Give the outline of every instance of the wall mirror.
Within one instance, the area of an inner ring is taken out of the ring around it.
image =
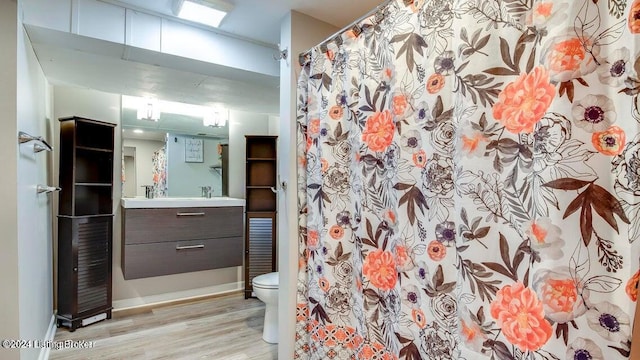
[[[152,186],[153,197],[203,197],[203,187],[210,187],[212,196],[223,196],[223,174],[227,169],[222,153],[229,141],[228,111],[221,107],[213,107],[127,96],[122,95],[121,123],[123,154],[122,197],[143,197],[147,186]]]

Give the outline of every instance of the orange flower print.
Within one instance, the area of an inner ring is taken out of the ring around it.
[[[487,339],[479,325],[471,320],[470,319],[460,318],[460,334],[463,341],[470,348],[475,351],[480,351],[484,342]]]
[[[531,10],[527,15],[526,22],[527,26],[534,26],[539,28],[548,27],[559,23],[566,18],[565,10],[568,8],[569,4],[563,1],[553,0],[542,0],[534,3]]]
[[[325,174],[329,167],[329,165],[328,161],[324,158],[322,158],[320,159],[321,165],[321,171]]]
[[[552,223],[550,218],[546,217],[542,217],[535,220],[525,222],[523,225],[525,232],[529,237],[531,241],[531,247],[538,252],[543,260],[549,259],[556,260],[560,259],[564,255],[563,248],[565,243],[561,236],[561,229]]]
[[[320,169],[323,173],[327,172],[327,169],[329,169],[329,163],[326,158],[321,158],[320,161]]]
[[[318,281],[320,289],[325,292],[326,292],[329,290],[330,286],[330,284],[326,277],[321,277]]]
[[[489,139],[485,136],[483,132],[471,129],[469,129],[462,133],[460,137],[460,141],[458,142],[459,148],[460,153],[465,155],[469,157],[483,157],[485,153],[487,144],[489,143]]]
[[[444,87],[445,83],[445,78],[442,74],[434,73],[427,79],[427,83],[426,88],[428,92],[428,93],[433,94],[437,93]]]
[[[418,309],[413,309],[412,312],[412,318],[413,320],[419,328],[423,329],[426,325],[426,318],[422,310]]]
[[[314,250],[317,249],[319,242],[319,238],[318,231],[314,230],[309,230],[307,236],[307,246],[310,250]]]
[[[394,229],[397,228],[398,222],[398,220],[397,215],[395,211],[391,209],[386,209],[383,213],[383,219],[389,227]]]
[[[408,252],[406,247],[402,245],[396,245],[395,248],[396,257],[396,261],[397,267],[399,272],[405,272],[411,270],[413,267],[413,261],[411,257]]]
[[[543,116],[546,112],[555,96],[555,88],[550,82],[549,74],[545,68],[541,67],[536,67],[531,73],[527,74],[523,73],[513,82],[508,84],[505,88],[499,95],[498,101],[493,105],[493,116],[504,125],[507,130],[513,133],[531,133],[534,129],[535,125]]]
[[[424,168],[425,167],[427,162],[427,158],[426,154],[424,150],[420,150],[412,155],[413,159],[414,165],[420,168]]]
[[[395,73],[393,69],[389,68],[385,68],[381,73],[381,81],[386,83],[389,84],[392,80],[395,75]]]
[[[428,254],[431,259],[435,261],[439,261],[443,259],[446,255],[446,248],[444,244],[437,240],[432,240],[428,245]]]
[[[571,273],[568,267],[557,267],[552,270],[544,269],[538,271],[534,274],[532,287],[537,294],[542,303],[544,312],[547,318],[558,323],[566,323],[585,313],[587,309],[582,299],[587,297],[589,293],[587,289],[580,289],[576,281],[572,278]]]
[[[381,290],[390,290],[395,287],[398,275],[397,273],[396,266],[393,254],[391,252],[378,249],[377,250],[370,252],[367,256],[363,265],[363,275],[367,277],[374,286]]]
[[[514,284],[505,286],[497,292],[496,297],[490,304],[490,313],[500,327],[506,339],[522,351],[535,351],[539,349],[548,341],[552,333],[552,328],[549,322],[545,318],[542,304],[533,290],[524,287],[523,283],[519,282]]]
[[[629,29],[632,34],[636,34],[640,33],[640,0],[635,0],[631,5],[628,17],[628,25]]]
[[[334,225],[330,228],[329,233],[330,237],[335,240],[337,240],[341,239],[344,235],[344,230],[341,226],[335,225]]]
[[[342,106],[336,105],[335,105],[330,108],[329,113],[330,118],[334,120],[340,120],[342,117],[344,113]]]
[[[408,109],[409,105],[407,98],[404,94],[397,94],[392,97],[392,106],[394,115],[399,116],[400,116],[404,115],[406,110]]]
[[[599,54],[600,50],[599,46],[591,44],[589,40],[585,38],[580,38],[576,36],[574,30],[570,30],[564,35],[560,35],[549,39],[544,48],[541,56],[543,65],[549,71],[550,79],[555,82],[563,82],[578,78],[591,73],[596,70],[598,64],[595,59]],[[590,53],[587,53],[586,47],[590,49]]]
[[[308,137],[317,137],[320,133],[320,119],[316,118],[310,120],[307,127],[307,131]]]
[[[640,270],[638,270],[629,280],[626,285],[625,289],[627,294],[632,301],[637,301],[638,290],[638,286],[640,278]]]
[[[596,132],[592,134],[592,143],[597,151],[605,155],[612,156],[618,155],[622,153],[626,142],[626,138],[624,130],[617,126],[612,126],[604,132]]]
[[[306,149],[308,152],[311,148],[313,144],[313,138],[310,136],[306,136]]]
[[[387,110],[381,112],[377,112],[370,116],[366,123],[366,125],[362,136],[364,141],[371,151],[380,152],[384,151],[392,142],[395,129],[395,125],[392,119],[391,113]]]

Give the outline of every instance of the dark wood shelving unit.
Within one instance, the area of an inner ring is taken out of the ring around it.
[[[112,276],[113,196],[114,124],[78,117],[60,118],[60,162],[59,185],[62,189],[60,193],[58,215],[58,258],[57,325],[67,327],[72,331],[100,320],[111,318],[112,304]]]
[[[245,186],[246,206],[245,257],[245,298],[251,297],[253,292],[252,279],[259,275],[276,271],[276,219],[277,195],[274,191],[277,187],[277,136],[246,136],[246,179]]]

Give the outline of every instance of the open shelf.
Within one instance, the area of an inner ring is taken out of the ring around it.
[[[251,162],[247,164],[246,172],[247,180],[246,186],[276,186],[276,168],[274,162]]]
[[[276,194],[269,188],[248,188],[247,191],[246,208],[247,212],[262,211],[275,211],[276,198]]]
[[[246,136],[246,175],[245,190],[246,198],[245,202],[246,216],[245,247],[245,297],[252,296],[252,288],[251,281],[256,276],[275,271],[276,245],[276,222],[277,194],[271,189],[276,187],[277,181],[276,155],[277,147],[277,136]]]
[[[104,131],[105,128],[104,123],[87,119],[83,121],[78,121],[76,124],[76,147],[82,147],[94,149],[100,149],[113,151],[113,142],[114,144],[113,132],[110,134]]]
[[[75,177],[75,183],[106,183],[111,184],[113,177],[113,155],[111,152],[93,151],[79,148],[76,150]]]
[[[247,136],[247,150],[246,155],[247,159],[276,159],[276,148],[274,145],[274,137],[266,136],[265,137],[259,136]]]

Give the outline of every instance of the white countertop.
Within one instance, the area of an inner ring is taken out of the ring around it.
[[[149,199],[142,197],[136,197],[134,198],[122,198],[121,203],[122,207],[127,208],[171,208],[194,207],[228,207],[245,206],[245,199],[225,197],[199,198],[200,197],[187,198],[173,197]]]

